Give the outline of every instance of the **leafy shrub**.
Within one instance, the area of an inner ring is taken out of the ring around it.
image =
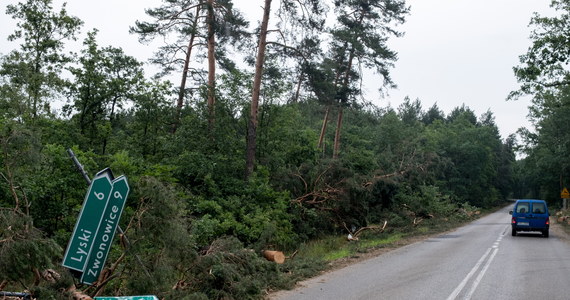
[[[4,280],[18,282],[29,281],[33,281],[36,269],[42,271],[49,268],[53,268],[61,258],[63,251],[53,240],[44,237],[42,232],[32,226],[32,219],[28,216],[17,210],[0,210],[0,282]]]

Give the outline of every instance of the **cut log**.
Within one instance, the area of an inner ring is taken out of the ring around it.
[[[263,255],[267,260],[272,261],[279,264],[283,264],[285,261],[285,256],[282,251],[265,250],[261,253],[263,253]]]

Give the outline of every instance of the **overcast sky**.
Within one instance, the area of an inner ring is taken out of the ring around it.
[[[413,100],[420,99],[425,111],[435,103],[447,114],[454,108],[464,104],[474,110],[478,117],[490,109],[494,114],[502,136],[506,137],[522,126],[530,127],[527,117],[530,100],[504,101],[509,92],[518,87],[511,68],[518,64],[519,55],[524,54],[530,45],[528,24],[534,12],[551,15],[550,0],[406,0],[412,9],[406,23],[397,29],[406,33],[404,37],[390,40],[390,47],[398,53],[399,59],[391,73],[398,89],[390,90],[388,97],[381,99],[375,91],[378,78],[370,77],[365,80],[367,96],[375,105],[398,107],[407,95]],[[159,7],[161,0],[100,0],[94,1],[68,0],[68,13],[84,20],[83,34],[93,28],[99,29],[98,40],[101,46],[111,45],[123,48],[127,54],[144,61],[151,57],[156,48],[139,44],[136,35],[130,35],[128,31],[135,21],[145,19],[144,8]],[[0,0],[1,5],[0,22],[0,54],[6,54],[17,45],[6,41],[6,37],[14,31],[15,22],[4,14],[6,5],[18,0]],[[233,0],[254,25],[262,16],[261,0],[256,4],[251,0]],[[64,1],[54,0],[54,8],[59,9]]]

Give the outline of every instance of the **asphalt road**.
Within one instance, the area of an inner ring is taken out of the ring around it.
[[[515,237],[511,236],[509,211],[513,207],[509,207],[484,217],[454,231],[403,247],[385,254],[303,282],[295,290],[279,292],[271,296],[271,300],[334,299],[442,299],[447,300],[458,299],[570,299],[570,244],[563,238],[563,232],[551,229],[550,238],[544,238],[538,233],[520,233]]]

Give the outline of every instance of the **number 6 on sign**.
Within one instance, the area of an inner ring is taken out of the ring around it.
[[[122,194],[118,191],[115,191],[113,194],[114,198],[123,199],[123,198]]]

